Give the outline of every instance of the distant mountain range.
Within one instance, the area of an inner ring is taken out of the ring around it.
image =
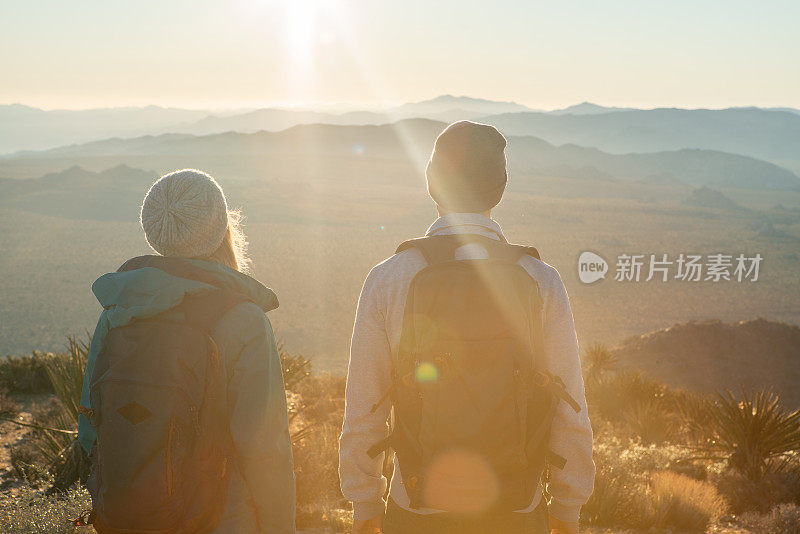
[[[529,107],[511,102],[503,102],[460,96],[444,95],[434,99],[402,105],[382,110],[368,110],[340,113],[293,109],[268,108],[253,110],[220,112],[167,108],[155,106],[80,110],[43,110],[19,104],[0,105],[0,154],[24,150],[39,150],[68,144],[81,143],[113,137],[136,137],[149,134],[174,133],[188,133],[199,135],[232,131],[250,133],[262,130],[278,131],[295,125],[316,123],[357,125],[368,124],[383,124],[406,118],[428,118],[448,122],[502,113],[532,111]]]
[[[774,162],[796,170],[800,169],[800,115],[783,111],[769,111],[753,108],[714,110],[666,109],[618,111],[590,114],[559,114],[532,112],[509,113],[484,117],[483,121],[494,125],[507,135],[534,135],[555,144],[573,143],[615,153],[670,151],[690,148],[715,150],[749,156]]]
[[[579,115],[589,115],[606,113],[618,111],[627,111],[634,108],[607,107],[588,102],[584,102],[579,104],[570,106],[562,109],[552,111],[548,113],[559,115],[564,115],[568,114]]]
[[[252,133],[264,130],[269,131],[279,131],[296,125],[311,124],[354,125],[380,125],[411,118],[423,118],[445,122],[452,122],[464,119],[478,119],[487,115],[533,111],[531,108],[512,102],[500,102],[463,96],[444,95],[433,99],[414,103],[409,103],[379,111],[353,111],[338,113],[284,109],[260,109],[245,113],[229,116],[209,116],[194,122],[170,126],[163,130],[175,133],[188,133],[196,135],[230,132]]]
[[[613,153],[672,151],[687,148],[708,149],[740,154],[770,161],[800,172],[800,111],[790,108],[734,108],[723,110],[652,109],[644,110],[602,106],[588,102],[549,112],[537,111],[520,104],[460,96],[444,95],[432,99],[378,110],[359,110],[342,112],[271,108],[218,112],[157,107],[46,111],[17,104],[0,106],[0,155],[23,150],[38,150],[111,138],[130,138],[171,133],[201,135],[229,132],[252,133],[260,131],[278,131],[305,124],[356,125],[379,125],[412,118],[423,118],[447,123],[462,119],[478,120],[495,124],[507,135],[532,135],[557,145],[568,143],[597,148]]]
[[[16,161],[55,159],[77,162],[94,158],[138,163],[157,158],[163,164],[179,167],[203,157],[224,158],[232,162],[257,158],[268,168],[269,158],[297,157],[298,161],[324,157],[335,157],[340,161],[376,158],[406,160],[422,165],[429,154],[435,139],[446,123],[423,119],[409,119],[381,126],[307,125],[297,126],[278,132],[228,133],[199,136],[183,134],[168,134],[127,139],[113,139],[63,147],[40,152],[21,153],[8,161]],[[711,150],[688,149],[635,154],[610,154],[597,149],[568,144],[559,147],[533,136],[510,136],[508,152],[511,171],[518,175],[543,175],[583,179],[628,180],[651,182],[674,182],[700,186],[732,187],[762,189],[800,190],[800,176],[773,164],[748,157]],[[380,172],[380,162],[376,162],[375,172]]]
[[[119,220],[130,221],[138,219],[138,212],[143,191],[147,191],[157,177],[156,173],[120,165],[97,173],[88,171],[78,166],[74,166],[57,173],[51,173],[36,179],[0,179],[0,207],[12,207],[35,213],[72,219],[99,220]]]
[[[166,108],[156,106],[77,110],[43,110],[19,104],[0,105],[0,154],[27,149],[42,149],[72,143],[78,143],[98,139],[113,137],[128,137],[137,136],[167,127],[173,124],[199,120],[210,113],[206,111]]]

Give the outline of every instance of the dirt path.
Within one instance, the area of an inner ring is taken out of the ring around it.
[[[22,444],[31,429],[16,424],[12,422],[3,420],[0,424],[0,499],[15,498],[17,490],[22,484],[14,472],[11,460],[12,449]],[[32,423],[34,413],[47,404],[54,396],[47,394],[15,394],[10,397],[21,407],[19,413],[13,419],[26,423]]]

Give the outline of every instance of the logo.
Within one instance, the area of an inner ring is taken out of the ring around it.
[[[578,261],[578,274],[580,281],[586,284],[590,284],[604,278],[609,268],[608,264],[605,259],[595,253],[589,251],[585,251],[580,254]]]

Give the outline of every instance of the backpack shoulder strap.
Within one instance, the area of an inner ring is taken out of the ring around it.
[[[396,254],[413,248],[418,250],[422,254],[428,265],[432,265],[449,261],[454,260],[455,250],[462,244],[450,238],[451,236],[427,236],[406,241],[397,248]]]
[[[538,249],[534,247],[525,246],[523,245],[512,244],[508,246],[516,248],[519,252],[521,257],[527,255],[541,261],[541,258]]]
[[[540,260],[539,251],[533,247],[511,244],[504,240],[499,240],[477,234],[453,234],[440,236],[428,236],[405,241],[396,249],[396,254],[414,248],[420,251],[428,264],[431,265],[455,260],[455,251],[462,246],[475,243],[487,248],[490,258],[500,259],[514,263],[524,256],[528,255]]]

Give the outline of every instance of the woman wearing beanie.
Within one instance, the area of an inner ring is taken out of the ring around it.
[[[295,488],[283,377],[274,335],[266,313],[279,305],[274,292],[242,272],[246,266],[246,241],[238,226],[238,214],[229,211],[222,189],[210,175],[189,169],[167,174],[154,183],[146,195],[141,210],[141,224],[148,243],[159,254],[131,259],[116,272],[103,275],[91,287],[103,309],[92,339],[83,388],[78,440],[92,458],[92,472],[88,483],[94,508],[90,517],[98,532],[212,532],[217,533],[294,532]]]

